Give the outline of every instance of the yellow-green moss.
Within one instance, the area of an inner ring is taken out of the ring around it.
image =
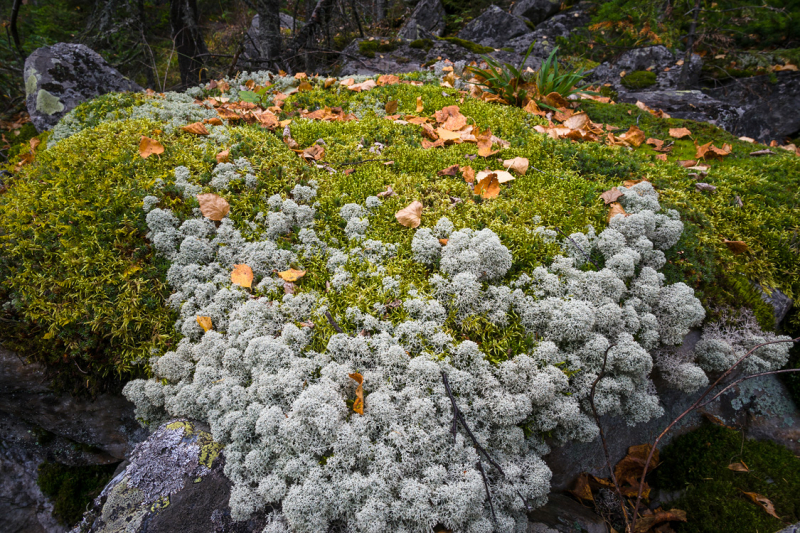
[[[652,86],[656,83],[656,74],[652,72],[643,70],[641,71],[636,71],[629,73],[621,79],[622,85],[631,90],[638,90]]]

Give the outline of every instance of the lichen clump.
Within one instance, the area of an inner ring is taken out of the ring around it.
[[[458,228],[444,217],[431,228],[416,229],[410,246],[375,239],[370,230],[381,215],[379,198],[347,204],[338,209],[347,240],[327,238],[315,201],[318,183],[296,186],[286,199],[277,194],[264,201],[267,210],[246,225],[250,241],[229,217],[218,226],[200,216],[182,221],[168,209],[152,208],[146,216],[157,251],[172,262],[167,279],[174,291],[169,303],[181,314],[176,326],[184,335],[177,348],[151,360],[156,379],[131,381],[123,391],[136,404],[138,416],[152,424],[177,416],[207,421],[216,441],[225,445],[225,472],[234,484],[230,502],[233,518],[241,520],[270,505],[279,505],[283,514],[269,526],[301,532],[324,532],[333,522],[346,522],[355,531],[423,531],[439,523],[454,531],[524,531],[527,510],[545,503],[551,473],[540,457],[549,450],[543,439],[592,441],[598,430],[588,414],[587,398],[594,379],[606,369],[595,398],[600,413],[625,416],[632,425],[663,413],[649,375],[654,365],[649,350],[680,343],[689,328],[700,324],[705,312],[691,289],[681,283],[666,285],[658,271],[665,263],[663,251],[676,243],[684,227],[675,211],[661,212],[656,191],[646,182],[625,190],[623,202],[631,216],[613,218],[609,228],[596,235],[593,227],[557,243],[565,251],[549,265],[510,277],[515,257],[491,229]],[[478,343],[453,336],[452,324],[465,326],[478,320],[502,327],[516,322],[534,341],[527,352],[511,353],[498,364],[490,362]],[[310,264],[324,264],[330,292],[288,290],[274,272]],[[373,299],[331,316],[331,299],[358,280],[378,279],[383,290]],[[407,254],[430,271],[429,290],[424,291],[385,271],[394,255]],[[478,464],[479,450],[463,429],[451,434],[454,400],[478,441],[503,470],[484,464],[491,493],[490,504]],[[250,264],[256,277],[251,292],[231,282],[230,271],[239,263]],[[332,321],[349,325],[349,330],[318,339],[315,325]],[[364,376],[364,415],[351,409],[356,390],[355,372]],[[529,230],[545,241],[555,241],[554,232],[541,227]],[[393,320],[385,302],[392,299],[404,312]],[[210,317],[214,328],[205,332],[195,318]],[[602,257],[603,266],[587,267],[592,256]],[[442,377],[446,374],[454,397],[447,394]]]

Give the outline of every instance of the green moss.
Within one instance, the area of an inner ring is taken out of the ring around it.
[[[706,425],[697,430],[679,437],[663,450],[660,465],[654,473],[652,482],[658,488],[669,491],[686,490],[681,497],[668,505],[686,511],[687,523],[670,524],[679,532],[703,533],[720,531],[720,524],[736,524],[736,532],[778,531],[785,523],[794,523],[800,520],[800,460],[785,448],[773,442],[764,442],[745,439],[739,432],[718,426]],[[756,504],[745,497],[741,492],[755,492],[770,499],[782,521],[772,517]],[[728,469],[728,464],[742,462],[749,468],[749,472],[736,472]]]
[[[68,466],[56,463],[45,462],[39,465],[37,483],[42,491],[53,503],[54,508],[53,515],[62,525],[71,526],[79,522],[87,506],[102,490],[112,477],[117,465]]]
[[[479,54],[487,54],[493,52],[494,48],[486,46],[481,45],[477,43],[463,39],[455,37],[445,37],[441,39],[457,45],[458,45],[474,53]]]
[[[361,54],[367,57],[374,58],[376,53],[387,53],[393,51],[399,46],[399,42],[393,41],[384,41],[372,40],[374,41],[365,40],[359,42],[359,50]]]
[[[629,73],[621,79],[622,85],[631,90],[639,90],[655,85],[657,77],[655,73],[643,70],[641,71],[636,71]]]
[[[409,45],[411,48],[429,50],[433,47],[433,41],[430,39],[417,39],[410,42]]]

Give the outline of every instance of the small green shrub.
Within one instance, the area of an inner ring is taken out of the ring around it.
[[[382,41],[372,40],[374,41],[365,40],[360,42],[359,43],[359,50],[361,54],[367,57],[374,58],[376,53],[387,53],[395,50],[399,45],[399,43],[395,41]]]
[[[433,47],[434,43],[431,39],[417,39],[410,42],[409,45],[411,48],[429,50]]]
[[[87,506],[102,490],[112,477],[117,465],[68,466],[56,463],[45,462],[39,465],[37,483],[42,491],[54,504],[53,516],[64,526],[71,526],[79,522]]]
[[[735,529],[742,532],[776,531],[784,527],[783,522],[769,515],[759,506],[745,497],[741,492],[755,492],[772,500],[778,515],[787,523],[794,523],[800,520],[800,460],[787,449],[771,441],[758,441],[746,439],[737,431],[718,426],[707,424],[697,430],[678,437],[662,451],[660,464],[653,474],[653,484],[660,489],[670,491],[686,490],[680,498],[669,503],[670,507],[681,509],[687,512],[687,523],[670,523],[680,533],[708,533],[720,531],[720,524],[736,524]],[[729,469],[728,464],[742,462],[749,468],[749,472],[736,472]]]
[[[462,39],[455,37],[446,37],[441,39],[457,45],[458,45],[474,53],[479,54],[485,54],[493,52],[494,48],[486,46],[481,45],[468,40]]]
[[[631,90],[637,90],[649,87],[655,84],[657,76],[652,72],[643,70],[641,71],[634,71],[621,78],[622,85]]]

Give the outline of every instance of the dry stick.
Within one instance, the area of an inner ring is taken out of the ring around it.
[[[17,22],[18,16],[22,2],[21,0],[15,0],[13,5],[9,29],[18,53],[22,61],[24,62],[25,58],[24,52],[22,50],[19,36],[17,28]]]
[[[706,405],[708,402],[702,403],[702,400],[711,393],[714,388],[730,374],[733,370],[756,350],[766,345],[789,342],[800,342],[800,336],[794,339],[771,341],[760,344],[754,347],[743,356],[725,372],[710,386],[703,393],[693,404],[670,423],[659,435],[655,440],[645,463],[643,472],[640,480],[636,503],[634,507],[633,516],[630,527],[630,531],[635,531],[637,516],[642,497],[643,488],[649,465],[660,441],[676,424],[691,412],[702,405]]]
[[[555,227],[557,231],[566,238],[570,240],[575,247],[583,254],[587,261],[591,262],[595,267],[599,269],[599,267],[595,261],[591,259],[589,255],[570,237],[565,234],[559,227]]]
[[[605,371],[607,363],[607,356],[609,351],[615,345],[611,345],[605,350],[603,364],[601,371],[593,383],[590,391],[589,400],[594,418],[599,431],[607,466],[613,483],[618,496],[619,497],[624,519],[627,527],[629,520],[622,493],[614,471],[611,465],[610,455],[602,426],[595,405],[594,400],[596,387],[599,382],[605,375]]]
[[[329,322],[332,326],[338,333],[343,334],[345,333],[335,320],[328,310],[326,310],[324,314]]]
[[[800,372],[800,368],[793,369],[788,369],[758,373],[743,377],[729,384],[713,397],[705,402],[698,406],[698,408],[702,408],[715,400],[731,388],[740,383],[746,380],[765,376],[785,373]]]

